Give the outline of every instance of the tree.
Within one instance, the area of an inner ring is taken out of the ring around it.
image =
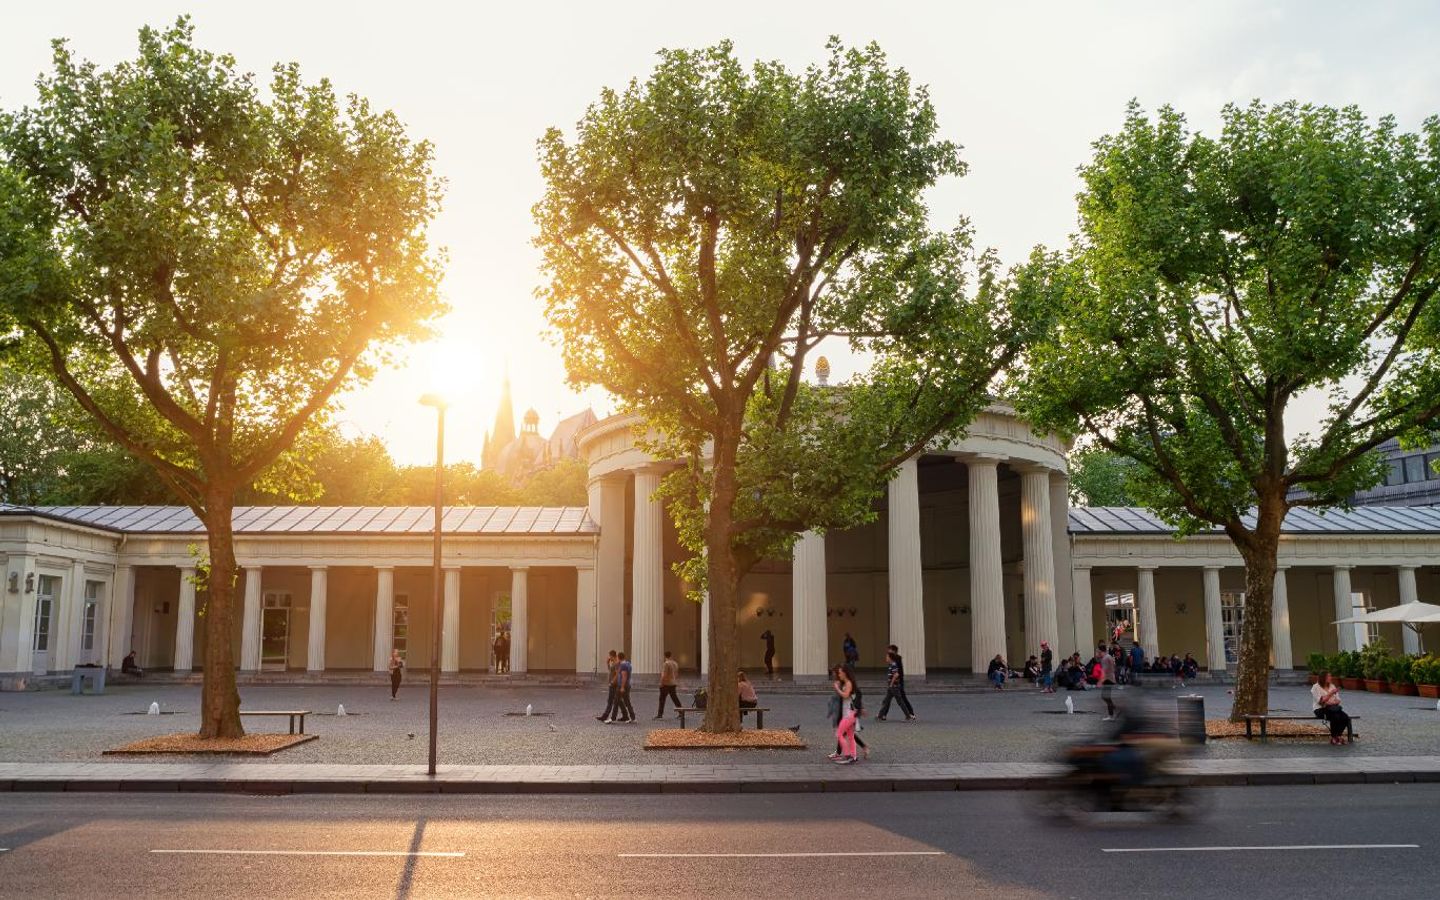
[[[536,472],[529,477],[520,488],[520,501],[523,506],[583,507],[588,504],[587,489],[588,467],[584,460],[576,458],[566,458]]]
[[[946,233],[930,231],[922,193],[941,177],[964,172],[955,144],[940,139],[928,93],[888,63],[878,46],[850,50],[831,40],[827,61],[797,74],[774,62],[742,66],[728,42],[700,51],[663,51],[649,80],[602,93],[580,122],[573,143],[553,129],[539,142],[546,191],[536,210],[546,283],[540,291],[550,324],[560,334],[570,382],[602,386],[651,425],[650,447],[659,458],[683,461],[661,484],[684,546],[695,555],[681,570],[687,582],[708,590],[711,613],[708,731],[738,730],[736,600],[739,581],[760,558],[788,555],[798,531],[848,527],[874,518],[873,505],[900,462],[936,439],[955,436],[985,403],[998,373],[1015,357],[1034,326],[1025,310],[1048,308],[1032,292],[1048,281],[1000,272],[992,254],[975,252],[965,223]],[[819,388],[802,380],[807,356],[826,338],[847,344],[869,368],[840,388]]]
[[[1412,438],[1440,414],[1440,119],[1428,119],[1418,133],[1402,133],[1388,117],[1372,123],[1358,109],[1256,104],[1226,107],[1218,138],[1192,132],[1181,115],[1166,106],[1152,120],[1132,103],[1122,131],[1097,141],[1079,199],[1081,231],[1067,264],[1051,271],[1061,319],[1051,338],[1032,349],[1020,407],[1036,425],[1085,434],[1100,446],[1137,464],[1129,483],[1139,499],[1185,532],[1213,526],[1228,536],[1246,563],[1246,605],[1232,718],[1267,711],[1272,589],[1282,524],[1291,507],[1342,504],[1353,491],[1377,483],[1383,472],[1374,448],[1390,437]],[[1329,407],[1315,428],[1293,433],[1286,418],[1297,395],[1323,391]]]
[[[200,737],[241,736],[233,657],[235,563],[231,519],[237,491],[275,480],[281,455],[320,421],[335,392],[370,376],[383,346],[426,335],[425,323],[443,308],[436,294],[436,266],[424,233],[439,201],[428,144],[411,142],[397,118],[353,96],[341,102],[328,82],[305,84],[296,65],[279,65],[263,91],[231,58],[194,47],[190,23],[183,18],[167,31],[141,30],[138,57],[106,70],[76,59],[62,41],[55,44],[53,73],[38,80],[39,101],[0,120],[0,249],[18,254],[5,260],[0,305],[44,349],[55,377],[110,438],[143,461],[198,515],[207,530],[209,575]]]
[[[1129,492],[1129,480],[1136,466],[1133,460],[1092,444],[1071,453],[1068,462],[1071,502],[1076,505],[1095,506],[1133,506],[1140,505]]]

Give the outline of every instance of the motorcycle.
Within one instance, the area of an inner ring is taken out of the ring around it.
[[[1183,751],[1177,741],[1161,739],[1136,742],[1083,742],[1066,747],[1059,760],[1061,771],[1046,789],[1037,793],[1038,813],[1047,817],[1058,817],[1062,821],[1091,823],[1137,821],[1176,821],[1194,818],[1202,811],[1200,796],[1189,777],[1176,771],[1173,764]]]

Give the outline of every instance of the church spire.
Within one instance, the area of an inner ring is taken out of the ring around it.
[[[496,467],[500,453],[505,447],[514,441],[516,435],[515,430],[513,406],[507,360],[506,372],[503,382],[501,396],[495,419],[494,426],[489,435],[482,450],[482,468],[489,469]]]

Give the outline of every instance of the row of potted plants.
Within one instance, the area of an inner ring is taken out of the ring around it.
[[[1308,658],[1312,684],[1321,671],[1329,671],[1334,678],[1338,678],[1343,689],[1421,696],[1440,700],[1440,657],[1432,654],[1423,656],[1392,655],[1383,640],[1377,640],[1359,651],[1342,652],[1331,655],[1312,653]]]

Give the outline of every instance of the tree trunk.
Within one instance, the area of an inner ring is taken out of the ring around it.
[[[203,672],[201,722],[199,735],[202,739],[243,737],[244,733],[239,714],[240,700],[236,683],[236,669],[233,647],[234,598],[237,567],[234,552],[232,524],[233,498],[229,493],[217,492],[207,497],[206,525],[210,566],[204,619],[205,663]]]
[[[707,576],[710,608],[709,663],[706,712],[701,730],[712,733],[735,733],[741,729],[738,701],[738,653],[737,602],[740,573],[730,534],[736,496],[736,460],[738,445],[738,429],[734,435],[716,434],[712,454],[714,487],[707,516]]]
[[[1268,694],[1272,637],[1272,601],[1280,532],[1287,509],[1283,492],[1273,496],[1260,498],[1256,527],[1243,539],[1235,542],[1246,564],[1246,589],[1239,659],[1230,721],[1239,723],[1245,714],[1265,714],[1268,710]]]

